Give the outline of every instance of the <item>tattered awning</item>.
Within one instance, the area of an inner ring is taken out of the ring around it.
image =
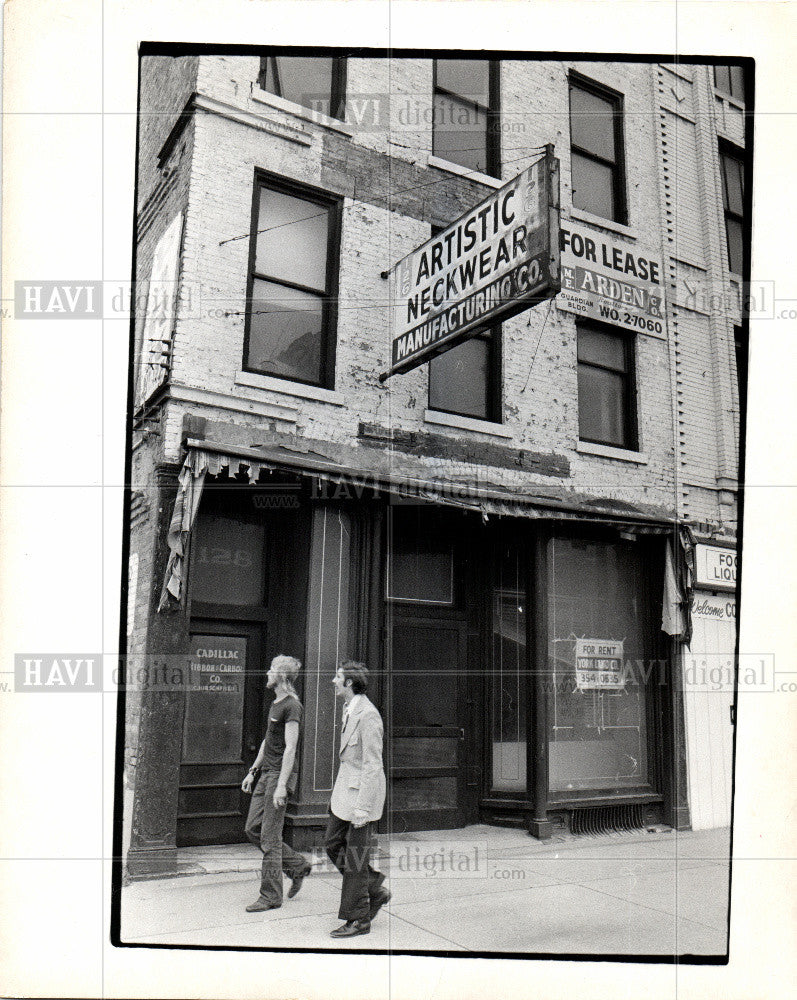
[[[244,476],[254,485],[264,471],[283,471],[316,478],[330,483],[361,487],[403,498],[450,506],[488,516],[520,517],[550,520],[576,520],[580,522],[608,526],[638,534],[671,535],[665,580],[662,628],[669,634],[683,638],[690,630],[691,587],[686,552],[691,543],[688,529],[679,529],[671,522],[651,518],[627,504],[617,503],[605,498],[582,498],[577,502],[529,490],[517,491],[495,486],[481,487],[472,482],[448,479],[438,480],[391,471],[368,471],[344,465],[308,447],[303,449],[279,445],[251,448],[188,438],[186,457],[179,476],[179,489],[168,533],[169,558],[158,610],[163,611],[184,600],[184,577],[188,543],[197,513],[206,476]],[[672,552],[678,552],[674,563]]]

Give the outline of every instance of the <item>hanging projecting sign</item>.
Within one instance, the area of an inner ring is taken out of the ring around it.
[[[557,307],[564,311],[631,330],[658,335],[665,334],[664,295],[661,263],[650,254],[599,231],[564,219],[560,231],[561,269],[561,292],[557,300]]]
[[[397,264],[392,274],[392,359],[390,371],[380,374],[380,381],[418,366],[459,343],[482,328],[524,310],[558,292],[558,161],[553,155],[553,146],[547,146],[545,156]]]
[[[623,641],[596,639],[576,639],[576,682],[578,690],[590,690],[599,689],[622,690],[625,685],[623,666]]]

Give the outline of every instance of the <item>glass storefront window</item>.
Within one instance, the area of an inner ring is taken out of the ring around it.
[[[492,766],[492,790],[497,791],[524,791],[526,787],[527,761],[526,702],[526,603],[525,570],[519,549],[513,545],[503,547],[499,555],[493,592],[492,633],[493,650],[490,685],[490,699]]]
[[[549,720],[549,787],[551,792],[601,790],[646,785],[648,781],[645,673],[632,667],[645,656],[644,562],[637,543],[554,538],[550,547],[548,716]]]
[[[244,702],[244,683],[247,654],[247,640],[243,637],[216,635],[193,635],[191,640],[190,677],[186,695],[182,757],[183,763],[237,763],[241,761]]]
[[[454,601],[453,545],[446,534],[423,507],[393,507],[388,553],[387,598],[393,601],[437,605],[452,605]]]
[[[240,606],[257,606],[264,604],[265,578],[264,549],[265,529],[262,525],[240,521],[227,517],[199,513],[191,554],[191,596],[193,601]]]

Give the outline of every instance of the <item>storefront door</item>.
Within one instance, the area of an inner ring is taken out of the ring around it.
[[[274,535],[270,520],[253,501],[254,493],[242,487],[213,484],[206,488],[191,545],[189,583],[190,632],[189,675],[183,723],[177,826],[177,846],[242,842],[249,797],[239,789],[244,776],[255,757],[263,737],[267,693],[265,687],[266,661],[275,629],[270,627],[272,616],[270,538]]]
[[[388,830],[397,833],[414,830],[452,828],[465,825],[465,769],[464,762],[467,630],[462,581],[459,574],[462,528],[447,513],[422,505],[391,508],[389,522],[387,613],[387,661],[388,695],[385,706],[388,783]]]
[[[463,714],[463,667],[465,655],[465,625],[460,622],[416,617],[400,614],[395,617],[392,630],[391,695],[389,706],[389,820],[391,832],[400,833],[413,830],[454,828],[465,825],[464,805]]]
[[[186,694],[177,830],[178,845],[234,843],[244,840],[243,830],[250,797],[241,792],[241,782],[257,751],[263,736],[264,679],[262,669],[263,628],[257,625],[196,621],[192,623],[189,687]]]

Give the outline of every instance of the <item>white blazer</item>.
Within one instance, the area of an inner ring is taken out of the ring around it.
[[[386,782],[383,764],[383,725],[380,713],[365,695],[360,695],[355,708],[350,713],[342,733],[339,753],[340,765],[332,794],[330,806],[334,815],[345,821],[353,821],[355,809],[364,811],[371,822],[378,820],[382,815],[386,793]]]

